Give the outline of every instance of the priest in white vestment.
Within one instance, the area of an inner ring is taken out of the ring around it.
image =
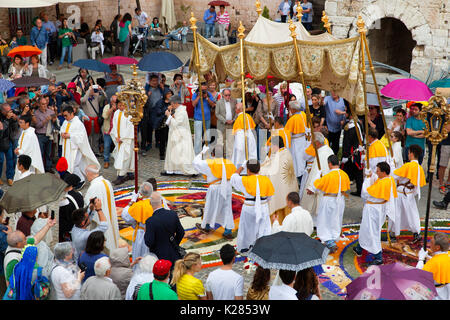
[[[22,131],[18,141],[18,146],[14,152],[17,156],[24,155],[28,155],[31,159],[31,164],[29,169],[30,173],[35,173],[40,174],[45,172],[41,152],[39,145],[39,142],[35,133],[35,129],[31,125],[32,117],[27,115],[21,116],[18,122],[20,127]],[[16,164],[16,167],[14,181],[16,181],[24,177]]]
[[[208,152],[209,148],[205,146],[202,151],[194,159],[193,164],[195,169],[202,174],[206,175],[206,180],[209,185],[206,197],[203,219],[201,224],[197,223],[197,228],[203,232],[208,233],[214,230],[216,223],[224,227],[223,237],[227,239],[232,239],[232,231],[235,227],[234,223],[232,207],[232,189],[230,181],[231,175],[235,173],[236,168],[230,160],[223,158],[223,146],[218,144],[213,150],[212,154],[214,158],[202,160],[202,156]]]
[[[189,175],[194,176],[198,174],[192,164],[195,156],[194,152],[191,129],[190,128],[188,115],[186,110],[186,106],[181,105],[181,98],[177,95],[175,95],[170,98],[170,105],[165,113],[167,119],[166,123],[169,128],[167,147],[164,168],[162,175]]]
[[[68,106],[64,108],[62,113],[65,119],[60,129],[60,133],[61,137],[60,142],[62,146],[62,156],[67,160],[68,166],[67,171],[80,177],[81,184],[85,184],[85,169],[90,165],[94,165],[100,168],[100,165],[91,148],[84,124],[81,121],[75,114],[72,106]]]
[[[284,141],[281,136],[271,136],[270,153],[270,157],[266,157],[266,159],[261,166],[260,174],[267,176],[275,187],[275,192],[268,203],[269,207],[269,211],[271,215],[277,213],[279,223],[282,223],[284,218],[289,213],[289,209],[286,206],[286,195],[292,192],[298,192],[299,190],[291,153],[284,145]]]
[[[301,204],[303,208],[310,212],[313,219],[315,225],[316,225],[317,213],[318,204],[323,195],[321,194],[313,193],[314,188],[313,185],[315,180],[328,173],[330,170],[328,166],[328,157],[334,154],[332,149],[327,145],[325,143],[325,138],[323,134],[319,132],[315,132],[314,136],[319,159],[320,161],[320,171],[317,163],[317,157],[315,157],[313,165],[306,182],[305,190],[301,198]]]
[[[92,198],[100,198],[102,205],[102,209],[108,224],[108,230],[104,233],[106,239],[105,248],[111,252],[111,250],[118,248],[120,236],[119,232],[117,215],[115,202],[114,199],[114,194],[111,182],[107,180],[99,174],[99,170],[100,166],[91,165],[86,168],[85,173],[90,185],[85,194],[84,203],[88,204]],[[97,211],[93,211],[91,218],[96,224],[100,223]],[[93,229],[96,226],[92,226]]]
[[[114,162],[114,166],[117,171],[117,179],[113,183],[114,185],[118,185],[130,180],[134,180],[134,167],[135,163],[134,142],[134,126],[130,119],[132,119],[131,115],[126,116],[125,114],[126,104],[122,101],[117,100],[117,104],[118,109],[114,114],[112,125],[112,129],[110,133],[112,140],[116,146],[112,154],[115,160]]]

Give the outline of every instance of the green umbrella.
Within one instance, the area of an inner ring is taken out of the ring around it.
[[[0,203],[8,213],[32,211],[42,206],[58,200],[64,192],[64,190],[68,185],[67,183],[53,174],[49,173],[43,174],[33,174],[17,181],[8,189],[1,199]]]

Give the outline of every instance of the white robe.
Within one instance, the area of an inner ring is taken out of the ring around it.
[[[114,166],[117,171],[119,176],[123,176],[130,172],[134,172],[134,160],[135,156],[134,149],[134,126],[131,120],[131,115],[125,117],[125,112],[119,110],[114,113],[113,122],[113,126],[110,134],[113,141],[116,146],[112,154],[115,160]],[[121,141],[120,145],[118,141],[119,137]],[[120,119],[120,128],[119,125],[119,117]]]
[[[311,171],[308,175],[304,192],[301,198],[301,204],[303,208],[310,212],[312,217],[315,224],[316,225],[318,203],[319,203],[323,196],[319,194],[308,195],[306,189],[313,191],[314,189],[313,182],[321,176],[326,175],[330,171],[328,165],[328,157],[334,154],[332,149],[328,145],[324,145],[317,150],[320,161],[321,170],[321,174],[320,176],[317,164],[317,159],[315,156]]]
[[[232,209],[232,189],[230,181],[226,180],[226,170],[223,180],[221,176],[219,181],[213,174],[206,160],[202,160],[202,153],[200,152],[194,159],[193,164],[194,168],[200,173],[206,175],[206,179],[209,186],[207,191],[203,218],[201,226],[202,228],[206,228],[206,224],[209,224],[213,229],[216,223],[227,229],[233,229],[235,228]],[[222,168],[222,176],[226,167],[223,163]]]
[[[395,222],[395,202],[396,200],[393,196],[393,191],[391,190],[390,200],[383,204],[370,204],[366,203],[363,208],[362,217],[359,233],[359,243],[362,248],[373,254],[377,254],[382,251],[381,240],[381,230],[387,216]],[[364,200],[379,203],[384,201],[384,199],[375,198],[369,195],[367,191],[368,187],[375,183],[377,179],[377,175],[372,174],[370,178],[365,178],[362,188],[361,196]]]
[[[24,154],[30,156],[31,160],[30,173],[34,173],[41,174],[45,172],[44,166],[38,139],[35,133],[35,129],[32,127],[27,128],[29,129],[23,130],[18,140],[18,148],[19,156]],[[14,178],[14,182],[22,178],[23,178],[22,173],[18,170],[17,163]]]
[[[397,169],[404,165],[403,159],[401,142],[396,142],[392,144],[393,156],[393,158],[395,162],[395,169]]]
[[[236,167],[237,168],[241,167],[246,161],[246,154],[245,137],[247,136],[248,159],[257,159],[257,144],[255,136],[254,130],[249,130],[250,126],[250,122],[248,118],[244,118],[247,120],[246,129],[247,127],[246,134],[245,134],[243,129],[237,130],[234,135],[234,140],[233,151],[231,160]],[[246,171],[246,167],[243,172],[244,174]],[[236,118],[240,115],[238,114]]]
[[[140,223],[140,228],[137,228],[135,241],[132,244],[132,257],[133,261],[139,257],[143,257],[146,255],[150,254],[149,249],[145,243],[144,234],[145,236],[145,224]],[[121,216],[124,221],[132,226],[136,231],[136,220],[129,214],[128,210],[130,206],[126,206],[122,211]]]
[[[105,233],[106,242],[105,247],[110,251],[118,247],[119,243],[120,236],[119,232],[117,215],[113,189],[111,183],[107,180],[100,176],[92,180],[84,198],[85,203],[89,203],[92,198],[96,197],[100,199],[102,204],[102,210],[106,218],[108,225],[108,229]],[[95,210],[93,215],[92,220],[99,224],[99,219],[98,214]]]
[[[68,163],[68,172],[75,174],[80,177],[81,181],[85,181],[85,168],[90,165],[95,165],[100,169],[100,165],[91,148],[85,128],[80,119],[76,115],[69,121],[64,121],[60,129],[60,134],[65,133],[69,133],[71,138],[65,139],[61,137],[60,141],[60,145],[62,145],[62,156],[66,158]],[[67,131],[68,124],[70,124],[70,126]]]
[[[322,194],[321,199],[318,205],[316,225],[317,225],[317,235],[323,243],[330,240],[338,241],[340,237],[342,226],[343,216],[345,208],[345,200],[344,195],[340,192],[341,188],[342,179],[339,173],[339,192],[336,197],[328,196],[323,196],[323,192],[318,190],[313,185],[315,193],[319,192]],[[330,171],[339,171],[339,169],[333,169]]]
[[[272,226],[272,233],[276,233],[281,231],[290,232],[302,232],[310,236],[313,232],[313,221],[311,216],[309,212],[301,207],[302,206],[297,206],[292,209],[290,214],[285,217],[281,226],[278,221],[279,220],[275,220]]]
[[[193,146],[192,136],[189,123],[188,115],[186,110],[186,106],[181,105],[176,108],[173,116],[169,116],[166,122],[169,128],[168,138],[164,168],[165,172],[179,174],[190,175],[197,174],[197,172],[193,167],[192,163],[195,156]]]
[[[270,196],[265,200],[260,202],[259,211],[257,206],[259,195],[259,185],[257,188],[256,201],[244,201],[241,212],[236,243],[237,247],[237,251],[241,252],[242,249],[247,249],[254,244],[257,239],[263,236],[271,234],[271,226],[268,203]],[[256,198],[247,192],[242,182],[242,177],[236,173],[231,176],[231,183],[232,187],[243,194],[247,198]]]

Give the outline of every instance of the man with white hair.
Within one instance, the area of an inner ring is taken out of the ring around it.
[[[306,210],[310,212],[314,222],[314,225],[316,225],[317,214],[318,204],[324,195],[320,193],[314,193],[314,181],[329,173],[330,169],[328,165],[328,157],[334,154],[332,149],[325,143],[325,138],[323,134],[319,132],[315,132],[314,136],[315,140],[311,143],[315,143],[315,144],[320,162],[320,171],[317,163],[317,157],[315,158],[305,186],[305,190],[301,199],[301,206]]]
[[[145,182],[140,187],[138,193],[133,195],[131,200],[127,206],[122,210],[121,216],[124,221],[132,226],[134,230],[132,241],[132,256],[133,262],[137,258],[149,254],[149,250],[144,241],[145,227],[145,223],[148,218],[152,216],[153,212],[153,209],[151,205],[150,200],[153,190],[152,184]]]
[[[133,273],[133,277],[131,279],[125,295],[125,300],[136,300],[137,296],[138,289],[142,284],[151,282],[154,280],[153,271],[153,267],[158,259],[154,254],[148,254],[141,259],[136,266]]]
[[[113,188],[110,181],[101,176],[99,168],[101,166],[89,165],[85,171],[87,179],[90,183],[88,190],[86,191],[84,203],[89,203],[92,199],[97,198],[101,199],[102,209],[108,223],[108,229],[105,233],[106,243],[104,247],[111,251],[119,246],[119,242],[120,236],[119,232],[115,201],[114,200],[114,195]],[[98,224],[99,220],[98,214],[95,210],[93,213],[92,220]]]
[[[111,271],[111,265],[110,261],[108,257],[102,257],[95,262],[94,267],[95,276],[89,277],[84,283],[81,288],[81,292],[80,296],[81,300],[122,300],[120,291],[116,284],[114,284],[111,278],[109,278]]]

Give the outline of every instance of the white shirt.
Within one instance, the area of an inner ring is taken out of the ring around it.
[[[139,26],[140,27],[148,27],[148,24],[146,24],[147,18],[148,20],[148,16],[143,10],[139,16],[137,15],[134,17],[138,20]]]
[[[282,9],[282,15],[288,15],[290,12],[290,6],[288,1],[284,2]]]
[[[69,270],[62,266],[58,266],[53,269],[51,275],[51,279],[53,286],[55,290],[56,298],[58,300],[80,300],[80,290],[81,286],[78,282],[76,274],[70,270]],[[78,287],[74,294],[69,298],[66,297],[62,289],[62,284],[67,284],[71,287],[78,286]]]
[[[233,300],[237,297],[243,296],[243,289],[244,281],[242,276],[232,270],[225,270],[218,268],[209,274],[206,283],[205,287],[206,291],[211,292],[213,296],[213,300]]]
[[[298,299],[296,295],[297,291],[291,287],[283,283],[282,285],[276,286],[271,286],[269,293],[269,300],[298,300]]]
[[[226,121],[232,120],[232,115],[231,106],[230,102],[225,100],[226,114]]]

